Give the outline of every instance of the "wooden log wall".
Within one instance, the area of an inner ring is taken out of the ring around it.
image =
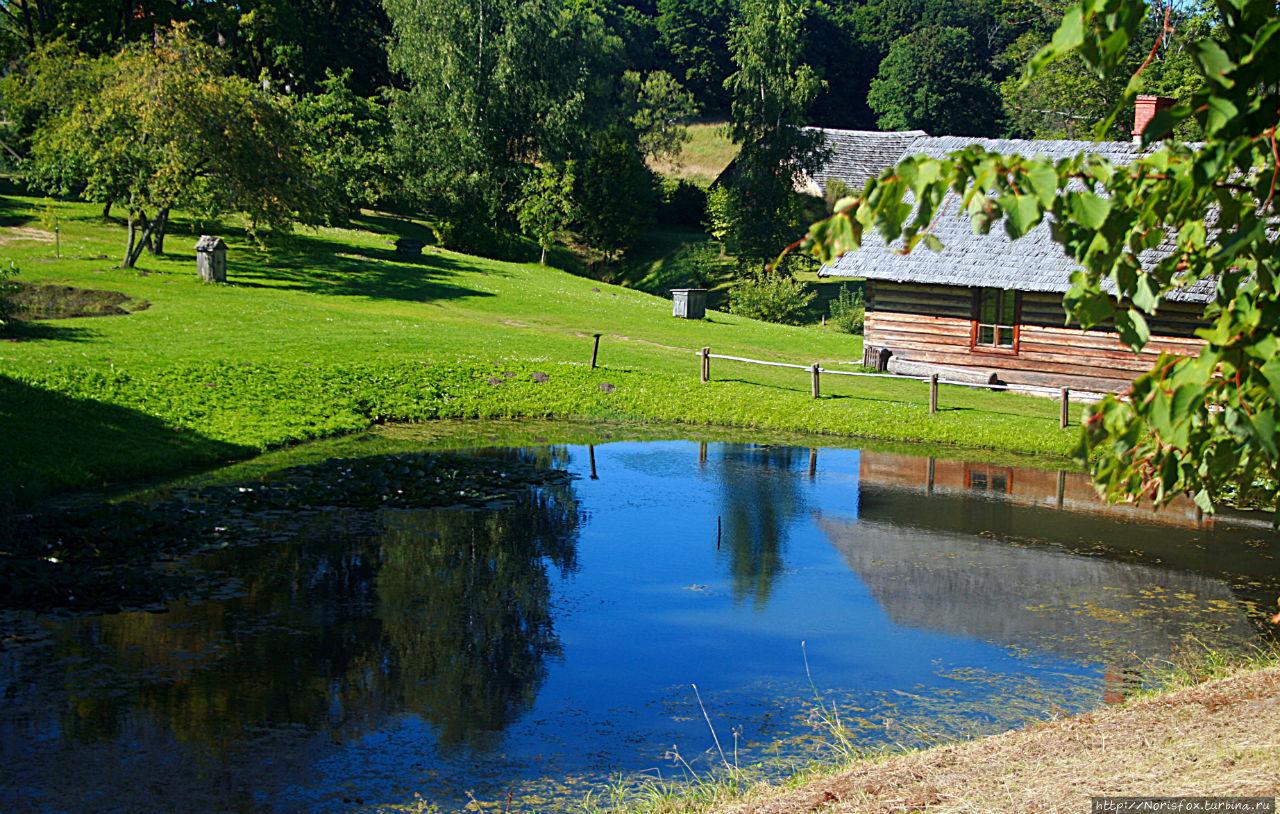
[[[1154,339],[1136,356],[1107,325],[1089,330],[1065,327],[1060,294],[1025,292],[1020,296],[1018,341],[1015,352],[972,348],[973,289],[965,287],[867,281],[868,307],[865,320],[865,344],[889,349],[896,357],[932,364],[991,370],[1005,383],[1069,387],[1073,389],[1122,391],[1140,373],[1149,370],[1160,353],[1197,354],[1203,342],[1193,336],[1201,306],[1166,302],[1158,316],[1149,319]]]

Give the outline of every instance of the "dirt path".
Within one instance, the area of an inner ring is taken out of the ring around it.
[[[1023,730],[922,752],[856,764],[842,773],[820,779],[798,790],[762,796],[725,809],[736,814],[800,814],[804,812],[878,814],[882,812],[1089,812],[1091,796],[1163,797],[1246,796],[1274,797],[1280,794],[1280,667],[1271,667],[1066,719],[1037,724]]]

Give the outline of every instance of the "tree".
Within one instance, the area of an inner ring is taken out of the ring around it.
[[[933,134],[980,136],[998,136],[1001,124],[999,97],[984,65],[974,56],[975,46],[972,36],[965,29],[946,26],[926,26],[896,40],[881,63],[876,78],[872,80],[867,103],[879,115],[878,124],[882,130],[922,129]]]
[[[680,151],[683,144],[689,140],[688,129],[682,123],[698,111],[691,93],[687,91],[666,71],[657,71],[644,76],[630,70],[622,75],[622,99],[634,101],[628,121],[636,133],[637,146],[640,154],[648,158],[674,158]]]
[[[188,26],[177,26],[149,43],[133,45],[109,59],[83,63],[93,74],[85,92],[42,122],[31,139],[31,178],[55,193],[77,192],[99,202],[126,201],[128,208],[128,241],[123,266],[133,267],[145,244],[161,254],[169,210],[178,206],[211,215],[229,210],[241,211],[251,231],[263,226],[287,230],[295,220],[317,222],[318,201],[297,132],[281,99],[242,79],[223,75],[217,51],[193,38]]]
[[[372,206],[391,196],[397,185],[390,166],[390,119],[386,106],[376,99],[357,96],[350,88],[351,72],[347,70],[339,74],[329,73],[319,92],[292,97],[290,113],[298,128],[300,140],[316,178],[316,188],[322,199],[322,209],[330,219],[344,220],[361,206]]]
[[[273,86],[289,92],[311,92],[323,88],[327,75],[350,71],[349,84],[359,96],[371,96],[391,80],[383,42],[390,33],[390,22],[379,0],[239,0],[234,3],[185,3],[184,12],[206,39],[229,53],[234,73],[250,79],[267,79]]]
[[[1079,451],[1102,491],[1113,498],[1150,498],[1157,506],[1184,492],[1207,512],[1223,497],[1274,499],[1280,480],[1280,268],[1272,236],[1277,226],[1276,194],[1280,181],[1276,147],[1280,90],[1274,66],[1280,63],[1280,18],[1273,0],[1217,0],[1218,28],[1182,44],[1193,57],[1201,80],[1190,98],[1157,115],[1142,135],[1149,145],[1190,121],[1204,133],[1199,146],[1170,141],[1122,168],[1087,152],[1058,162],[992,153],[974,146],[943,159],[907,158],[810,230],[807,247],[822,260],[857,247],[864,231],[874,229],[887,240],[902,237],[905,250],[941,245],[928,229],[946,199],[956,194],[980,232],[1000,222],[1015,240],[1048,216],[1055,241],[1080,264],[1063,303],[1069,317],[1087,328],[1111,318],[1125,343],[1137,350],[1148,340],[1147,316],[1156,312],[1164,295],[1200,280],[1214,281],[1215,299],[1205,309],[1204,348],[1196,357],[1163,356],[1121,397],[1109,397],[1087,411]],[[1141,0],[1084,0],[1069,9],[1052,40],[1030,63],[1031,78],[1056,60],[1074,54],[1099,78],[1122,69],[1148,12]],[[1126,101],[1144,87],[1141,65],[1125,87]],[[1168,242],[1173,248],[1144,264],[1139,256]],[[1105,132],[1119,112],[1117,107],[1099,126]],[[1103,292],[1104,280],[1114,286],[1115,296]],[[902,203],[909,192],[916,207]]]
[[[796,178],[802,173],[815,171],[821,163],[819,134],[802,129],[803,115],[822,85],[811,68],[801,62],[803,24],[808,7],[806,0],[744,0],[731,32],[730,47],[737,70],[725,82],[733,97],[730,136],[740,147],[726,193],[734,199],[724,210],[732,214],[726,227],[729,241],[744,258],[761,261],[774,255],[777,246],[786,242],[796,227]]]
[[[1065,0],[1055,0],[1035,9],[1033,24],[1001,55],[1000,62],[1020,69],[1005,79],[1000,87],[1005,114],[1014,133],[1035,138],[1088,138],[1116,105],[1125,105],[1123,116],[1115,118],[1107,136],[1126,139],[1130,135],[1125,124],[1132,121],[1132,109],[1124,100],[1127,79],[1151,55],[1151,59],[1143,73],[1145,90],[1179,99],[1189,98],[1198,84],[1193,60],[1183,43],[1206,36],[1211,28],[1211,9],[1155,4],[1150,6],[1136,37],[1127,50],[1123,70],[1100,76],[1089,70],[1080,55],[1071,54],[1041,67],[1034,77],[1024,81],[1021,70],[1049,41],[1068,4]],[[1199,138],[1189,126],[1177,134],[1185,138]],[[1167,26],[1178,33],[1178,37],[1163,36]]]
[[[7,328],[10,317],[17,309],[10,298],[16,291],[19,285],[10,279],[19,273],[19,269],[16,264],[10,261],[7,267],[0,267],[0,333],[4,332]]]
[[[656,25],[663,45],[682,74],[683,84],[690,89],[699,104],[707,109],[722,110],[728,105],[725,81],[735,69],[728,49],[728,37],[733,14],[733,4],[727,0],[658,0]]]
[[[579,154],[593,133],[613,120],[616,109],[613,80],[620,74],[621,42],[604,28],[602,20],[585,10],[553,0],[451,0],[421,4],[411,0],[386,0],[394,31],[390,49],[391,65],[407,79],[410,89],[394,97],[395,150],[410,191],[436,210],[452,231],[455,242],[472,245],[485,241],[484,232],[503,223],[531,162],[546,161],[559,165]]]
[[[576,211],[573,203],[574,179],[569,172],[558,173],[542,168],[525,183],[521,197],[511,206],[523,231],[528,235],[538,241],[541,251],[539,263],[545,266],[547,249],[557,241],[568,229],[575,219]]]
[[[636,132],[624,126],[618,126],[597,134],[592,140],[589,152],[576,167],[574,197],[580,217],[579,223],[582,234],[590,243],[612,257],[633,243],[640,226],[651,214],[655,205],[655,179],[636,147]]]
[[[112,3],[101,0],[8,0],[0,4],[0,56],[11,57],[36,50],[41,47],[62,40],[75,50],[97,55],[112,52],[123,43],[153,32],[157,20],[165,22],[179,18],[182,4],[179,0],[118,0]]]

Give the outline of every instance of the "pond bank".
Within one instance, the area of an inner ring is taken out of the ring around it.
[[[864,814],[907,811],[1062,812],[1089,811],[1091,796],[1167,797],[1280,796],[1280,751],[1277,747],[1275,725],[1280,718],[1280,661],[1273,655],[1264,667],[1237,671],[1226,677],[998,735],[884,758],[866,759],[792,789],[757,789],[741,801],[715,809],[729,814],[798,814],[802,812],[858,812]]]

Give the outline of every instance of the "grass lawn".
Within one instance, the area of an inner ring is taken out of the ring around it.
[[[944,388],[939,415],[928,417],[926,385],[828,376],[820,400],[810,398],[807,372],[715,361],[712,383],[699,385],[696,349],[709,345],[715,353],[852,370],[861,356],[860,339],[835,331],[764,324],[713,311],[705,321],[674,320],[668,300],[546,268],[480,259],[428,247],[421,258],[396,257],[390,242],[399,234],[424,235],[423,225],[372,215],[345,229],[304,230],[269,247],[257,246],[230,222],[199,225],[176,217],[163,258],[144,255],[138,270],[118,269],[125,234],[120,222],[100,218],[100,206],[60,203],[60,255],[39,220],[39,200],[10,193],[0,196],[0,263],[17,262],[20,282],[109,290],[127,295],[126,315],[25,322],[0,338],[0,503],[24,505],[58,491],[198,468],[300,440],[353,431],[377,422],[455,417],[542,417],[679,422],[859,436],[1011,451],[1061,458],[1070,452],[1076,432],[1057,428],[1057,402],[1007,394]],[[227,285],[203,284],[196,275],[193,243],[202,230],[222,235],[229,245]],[[595,333],[602,334],[598,370],[588,367]]]

